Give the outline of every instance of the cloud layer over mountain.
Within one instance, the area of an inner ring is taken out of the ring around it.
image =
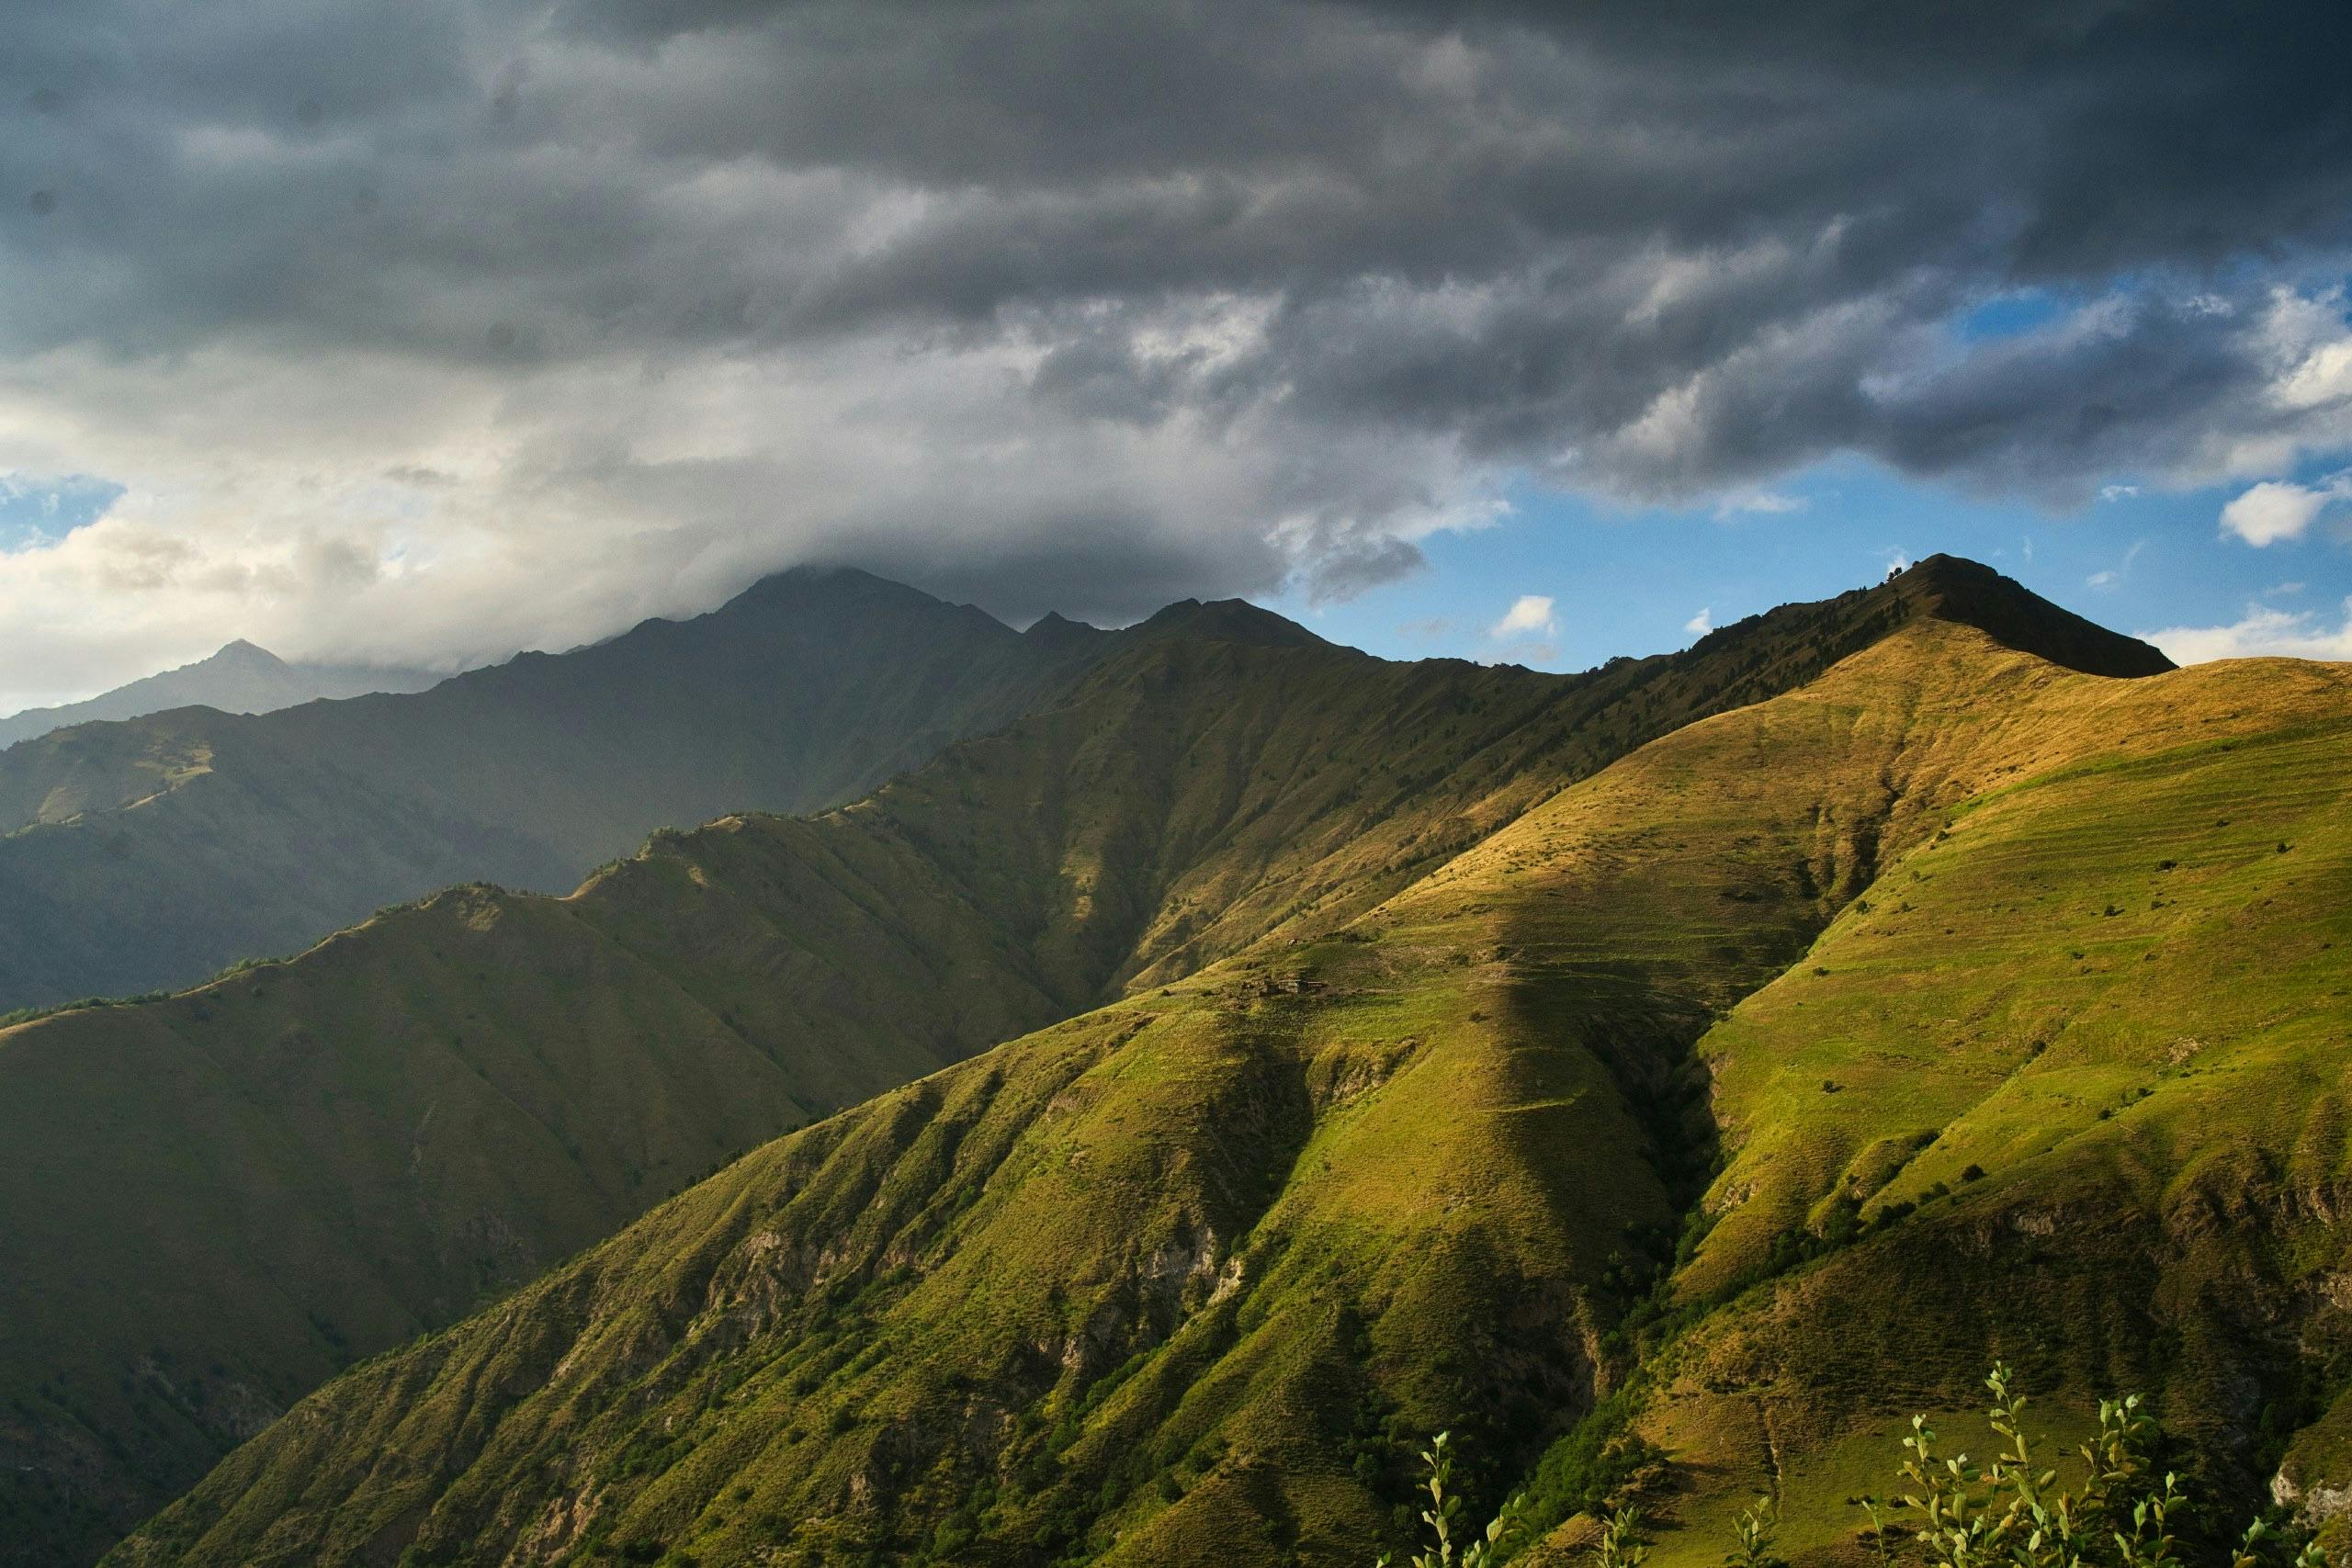
[[[102,520],[0,554],[0,659],[27,688],[223,622],[295,654],[451,660],[604,634],[639,614],[693,607],[792,560],[846,558],[1022,617],[1047,608],[1119,618],[1182,593],[1263,592],[1284,581],[1339,596],[1413,568],[1420,538],[1490,517],[1516,484],[1712,506],[1840,451],[1976,491],[2069,507],[2108,484],[2285,479],[2307,455],[2352,447],[2352,340],[2341,288],[2352,240],[2351,19],[2339,5],[2125,4],[1555,6],[627,3],[71,0],[14,23],[0,92],[0,463],[16,483],[127,487]]]

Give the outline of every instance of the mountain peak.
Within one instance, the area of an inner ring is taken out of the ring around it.
[[[2154,646],[2109,629],[2056,604],[1982,562],[1938,553],[1892,576],[1883,588],[1916,613],[1974,626],[2006,646],[2082,672],[2114,677],[2133,677],[2162,673],[2177,666]]]
[[[1024,637],[1040,646],[1057,648],[1080,645],[1108,635],[1101,628],[1062,615],[1049,610],[1023,632]]]
[[[978,605],[947,601],[923,590],[847,564],[806,563],[781,570],[755,581],[712,612],[675,626],[700,626],[705,633],[762,623],[775,615],[816,617],[819,624],[843,617],[864,618],[876,615],[912,616],[938,625],[959,622],[1010,643],[1018,634]],[[647,621],[638,630],[658,626]]]
[[[1164,607],[1135,629],[1142,638],[1175,637],[1270,647],[1320,647],[1329,645],[1306,627],[1239,598],[1204,602],[1188,598]]]
[[[286,668],[285,661],[268,650],[246,639],[237,638],[224,645],[208,659],[198,662],[209,665],[232,665],[272,670]]]
[[[782,601],[809,600],[836,601],[889,599],[910,604],[944,604],[910,585],[845,564],[817,563],[792,566],[759,579],[720,607],[721,611],[741,605],[758,605]]]

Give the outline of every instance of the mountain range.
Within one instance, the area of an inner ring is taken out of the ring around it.
[[[64,728],[94,722],[128,720],[178,708],[202,705],[230,714],[261,714],[321,699],[345,698],[377,693],[406,693],[424,690],[444,677],[426,671],[398,668],[287,661],[252,643],[238,638],[202,660],[138,680],[84,701],[52,707],[28,709],[0,718],[0,750]]]
[[[1720,1561],[1732,1512],[1768,1494],[1798,1562],[1860,1561],[1851,1496],[1883,1488],[1889,1426],[1914,1408],[1959,1415],[1993,1355],[2025,1365],[2062,1436],[2115,1386],[2154,1390],[2214,1487],[2310,1499],[2351,1481],[2346,1132],[2352,671],[2285,660],[2181,670],[1972,564],[1938,557],[1877,587],[1725,626],[1683,653],[1574,675],[1367,659],[1244,604],[1181,605],[1125,634],[1033,628],[1058,655],[1012,712],[840,809],[665,831],[563,897],[464,885],[170,998],[68,1010],[0,1033],[0,1230],[38,1267],[0,1276],[0,1562],[84,1562],[179,1492],[106,1559],[123,1563],[1359,1562],[1408,1536],[1418,1440],[1453,1429],[1476,1498],[1529,1490],[1532,1561],[1566,1557],[1602,1495],[1640,1495],[1666,1564]]]
[[[771,579],[692,622],[649,621],[615,639],[560,655],[527,654],[413,694],[368,696],[247,716],[192,707],[59,730],[0,752],[0,1011],[185,986],[243,957],[296,951],[384,906],[468,879],[559,892],[659,828],[695,824],[733,809],[809,811],[854,799],[955,739],[993,729],[1061,690],[1108,642],[1067,622],[1026,637],[985,615],[854,571],[801,570]]]

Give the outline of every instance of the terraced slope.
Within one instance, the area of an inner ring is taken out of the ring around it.
[[[695,825],[731,809],[811,811],[855,798],[960,739],[991,730],[1060,695],[1114,639],[1102,633],[1027,638],[985,615],[857,572],[798,570],[768,580],[714,614],[688,622],[650,621],[613,641],[558,656],[530,655],[415,693],[311,704],[253,716],[191,708],[59,730],[0,752],[0,1010],[189,984],[241,959],[295,951],[387,904],[470,879],[555,892],[571,888],[597,863],[629,852],[653,829]]]
[[[2169,939],[2185,983],[2224,968],[2298,844],[2334,843],[2352,729],[2352,680],[2322,666],[2211,667],[2135,682],[2081,676],[1932,617],[1907,625],[1801,690],[1685,728],[1547,800],[1432,874],[1324,937],[1271,940],[1205,971],[1003,1047],[765,1147],[469,1323],[346,1374],[243,1450],[110,1558],[120,1562],[1356,1562],[1395,1524],[1410,1488],[1405,1438],[1452,1426],[1483,1463],[1472,1484],[1491,1498],[1613,1387],[1682,1451],[1687,1519],[1752,1497],[1758,1399],[1861,1421],[1983,1359],[1984,1335],[1924,1356],[1899,1317],[1857,1331],[1875,1304],[1964,1314],[1984,1280],[1983,1247],[1932,1246],[1943,1197],[1857,1242],[1833,1199],[1848,1165],[1894,1168],[1883,1140],[1921,1131],[1908,1053],[1941,1060],[1916,1026],[1957,1004],[1938,964],[1851,981],[1848,1001],[1894,1027],[1865,1046],[1856,1019],[1757,1035],[1775,1007],[1810,1014],[1857,925],[2001,954],[2068,938],[2076,900],[2032,908],[2031,872],[2051,852],[1998,840],[1999,815],[2136,779],[2124,826],[2060,832],[2105,931],[2122,882],[2160,874],[2144,841],[2185,840],[2214,818],[2204,760],[2266,752],[2298,786],[2241,807],[2247,841],[2179,884]],[[2200,1274],[2159,1247],[2127,1291],[2099,1282],[2115,1253],[2087,1249],[2008,1293],[2018,1332],[2065,1324],[2065,1302],[2108,1290],[2143,1340],[2198,1333]],[[2283,921],[2306,985],[2249,1010],[2304,1072],[2341,1075],[2345,1009],[2319,946],[2343,915],[2305,890]],[[1676,1278],[1697,1323],[1674,1338],[1643,1307],[1694,1201],[1729,1209]],[[2276,1115],[2276,1082],[2185,1136],[2169,1158],[2228,1162],[2240,1120]],[[1911,874],[1961,888],[1963,863],[1988,890],[1933,925]],[[2003,1115],[1964,1145],[1980,1160],[2041,1137]],[[1823,1197],[1819,1262],[1780,1241]],[[1996,1076],[1974,1062],[1944,1104],[1986,1104]],[[2167,991],[2142,985],[2140,1031],[2167,1031]],[[1810,1334],[1843,1361],[1768,1360]],[[1867,1276],[1830,1277],[1872,1247],[1905,1247]],[[2116,1246],[2145,1249],[2160,1236],[2127,1214]],[[1998,1172],[1967,1184],[1972,1204],[2000,1190]],[[1817,1486],[1791,1511],[1830,1511]]]
[[[616,1228],[719,1156],[1025,1031],[1194,970],[1256,941],[1329,929],[1650,734],[1765,692],[1911,618],[2013,604],[2021,590],[1949,562],[1885,587],[1728,627],[1689,653],[1566,678],[1459,663],[1394,666],[1330,646],[1247,605],[1180,605],[1127,634],[1066,704],[962,748],[857,807],[811,820],[742,816],[658,841],[563,901],[475,886],[385,915],[305,954],[152,1003],[72,1011],[0,1037],[0,1134],[20,1156],[0,1170],[0,1225],[39,1266],[0,1273],[0,1516],[30,1556],[97,1549],[341,1364],[429,1328]],[[2121,661],[2154,656],[2112,637],[2094,651]],[[1046,627],[1057,646],[1104,635]]]

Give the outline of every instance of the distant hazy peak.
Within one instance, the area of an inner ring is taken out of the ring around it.
[[[204,706],[238,714],[266,713],[321,698],[342,698],[379,692],[414,692],[435,683],[439,677],[426,671],[290,663],[247,639],[238,637],[204,659],[138,680],[82,702],[0,716],[0,750],[73,725],[107,721],[125,721],[176,708]]]

